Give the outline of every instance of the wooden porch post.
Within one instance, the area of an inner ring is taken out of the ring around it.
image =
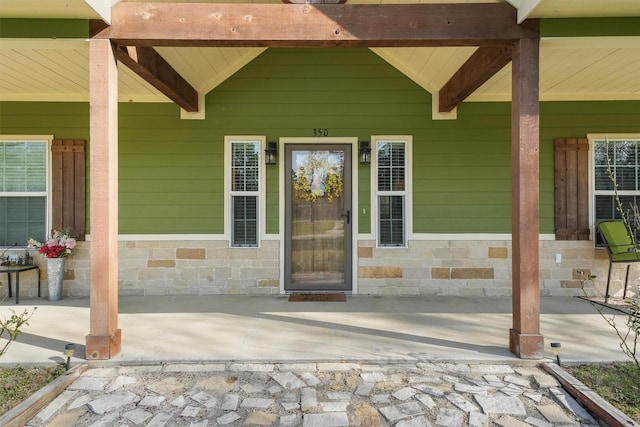
[[[86,339],[86,359],[108,359],[116,355],[121,350],[121,331],[118,327],[118,112],[117,106],[118,84],[117,65],[114,49],[109,39],[91,39],[89,43],[90,67],[90,271],[90,332]]]
[[[512,252],[513,327],[510,331],[510,350],[523,359],[539,359],[543,357],[544,339],[540,332],[539,246],[539,39],[527,38],[518,41],[515,45],[512,62]]]

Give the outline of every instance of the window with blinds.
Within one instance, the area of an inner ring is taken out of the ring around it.
[[[593,141],[594,191],[594,207],[595,223],[605,220],[621,219],[621,214],[618,208],[614,190],[614,180],[622,209],[629,218],[633,218],[633,207],[640,207],[640,139],[608,139],[597,139]],[[596,236],[596,243],[601,244],[600,236]],[[637,235],[639,230],[635,230]]]
[[[232,141],[231,146],[231,183],[230,187],[231,205],[231,247],[258,247],[258,205],[260,186],[260,143],[256,141]]]
[[[48,141],[28,140],[0,140],[0,246],[25,246],[30,237],[43,242],[46,235],[47,177],[47,163]]]
[[[406,141],[385,141],[379,140],[376,145],[377,185],[378,221],[378,246],[386,246],[397,247],[406,245],[405,227],[406,221],[405,217],[406,185]]]

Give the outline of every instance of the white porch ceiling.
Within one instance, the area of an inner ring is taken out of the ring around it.
[[[541,40],[540,100],[640,100],[640,37],[622,37],[556,38]],[[88,101],[88,40],[42,39],[0,39],[0,101]],[[206,94],[265,50],[260,48],[184,48],[162,47],[156,49],[199,93]],[[441,48],[374,48],[374,52],[431,93],[436,93],[476,49],[471,47]],[[514,5],[524,2],[532,8],[529,18],[561,17],[640,16],[640,0],[509,0]],[[99,19],[98,14],[83,0],[1,0],[0,5],[0,18],[54,18]],[[143,102],[172,102],[126,67],[120,66],[119,71],[120,101]],[[488,81],[466,100],[473,101],[500,101],[511,100],[511,69],[509,64]],[[349,3],[394,3],[394,0],[349,0]],[[462,1],[434,0],[405,1],[405,3],[445,3]],[[280,0],[267,0],[259,3],[276,2]],[[488,2],[472,0],[464,2]]]

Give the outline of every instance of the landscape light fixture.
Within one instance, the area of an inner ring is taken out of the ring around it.
[[[265,150],[265,164],[268,165],[276,165],[277,163],[277,152],[278,154],[277,142],[269,142],[267,143],[267,147]]]
[[[76,345],[72,343],[69,343],[65,345],[64,354],[65,354],[67,358],[66,363],[66,370],[69,370],[70,366],[70,361],[75,351]]]
[[[561,343],[557,342],[551,342],[550,345],[556,357],[556,361],[558,366],[561,366],[560,354],[561,348]]]
[[[371,150],[369,141],[360,141],[359,146],[359,163],[362,165],[369,165],[371,161]]]

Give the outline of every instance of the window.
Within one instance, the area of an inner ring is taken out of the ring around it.
[[[48,195],[48,139],[40,139],[2,138],[0,142],[0,246],[25,246],[29,237],[42,241],[46,235]]]
[[[261,152],[260,148],[262,144],[260,140],[242,140],[234,139],[229,141],[229,145],[231,157],[230,162],[230,208],[231,226],[230,238],[232,247],[257,247],[259,242],[259,207],[261,183]]]
[[[375,153],[376,175],[375,185],[377,202],[377,233],[378,247],[401,247],[406,246],[406,232],[407,226],[406,222],[407,190],[407,141],[403,140],[375,139]]]
[[[592,139],[594,172],[593,177],[594,201],[593,208],[595,224],[603,220],[622,219],[617,207],[614,190],[614,185],[609,173],[610,169],[617,186],[617,191],[624,211],[631,212],[632,206],[640,206],[640,136],[626,138],[596,137]],[[600,236],[596,236],[596,243],[601,244]]]

